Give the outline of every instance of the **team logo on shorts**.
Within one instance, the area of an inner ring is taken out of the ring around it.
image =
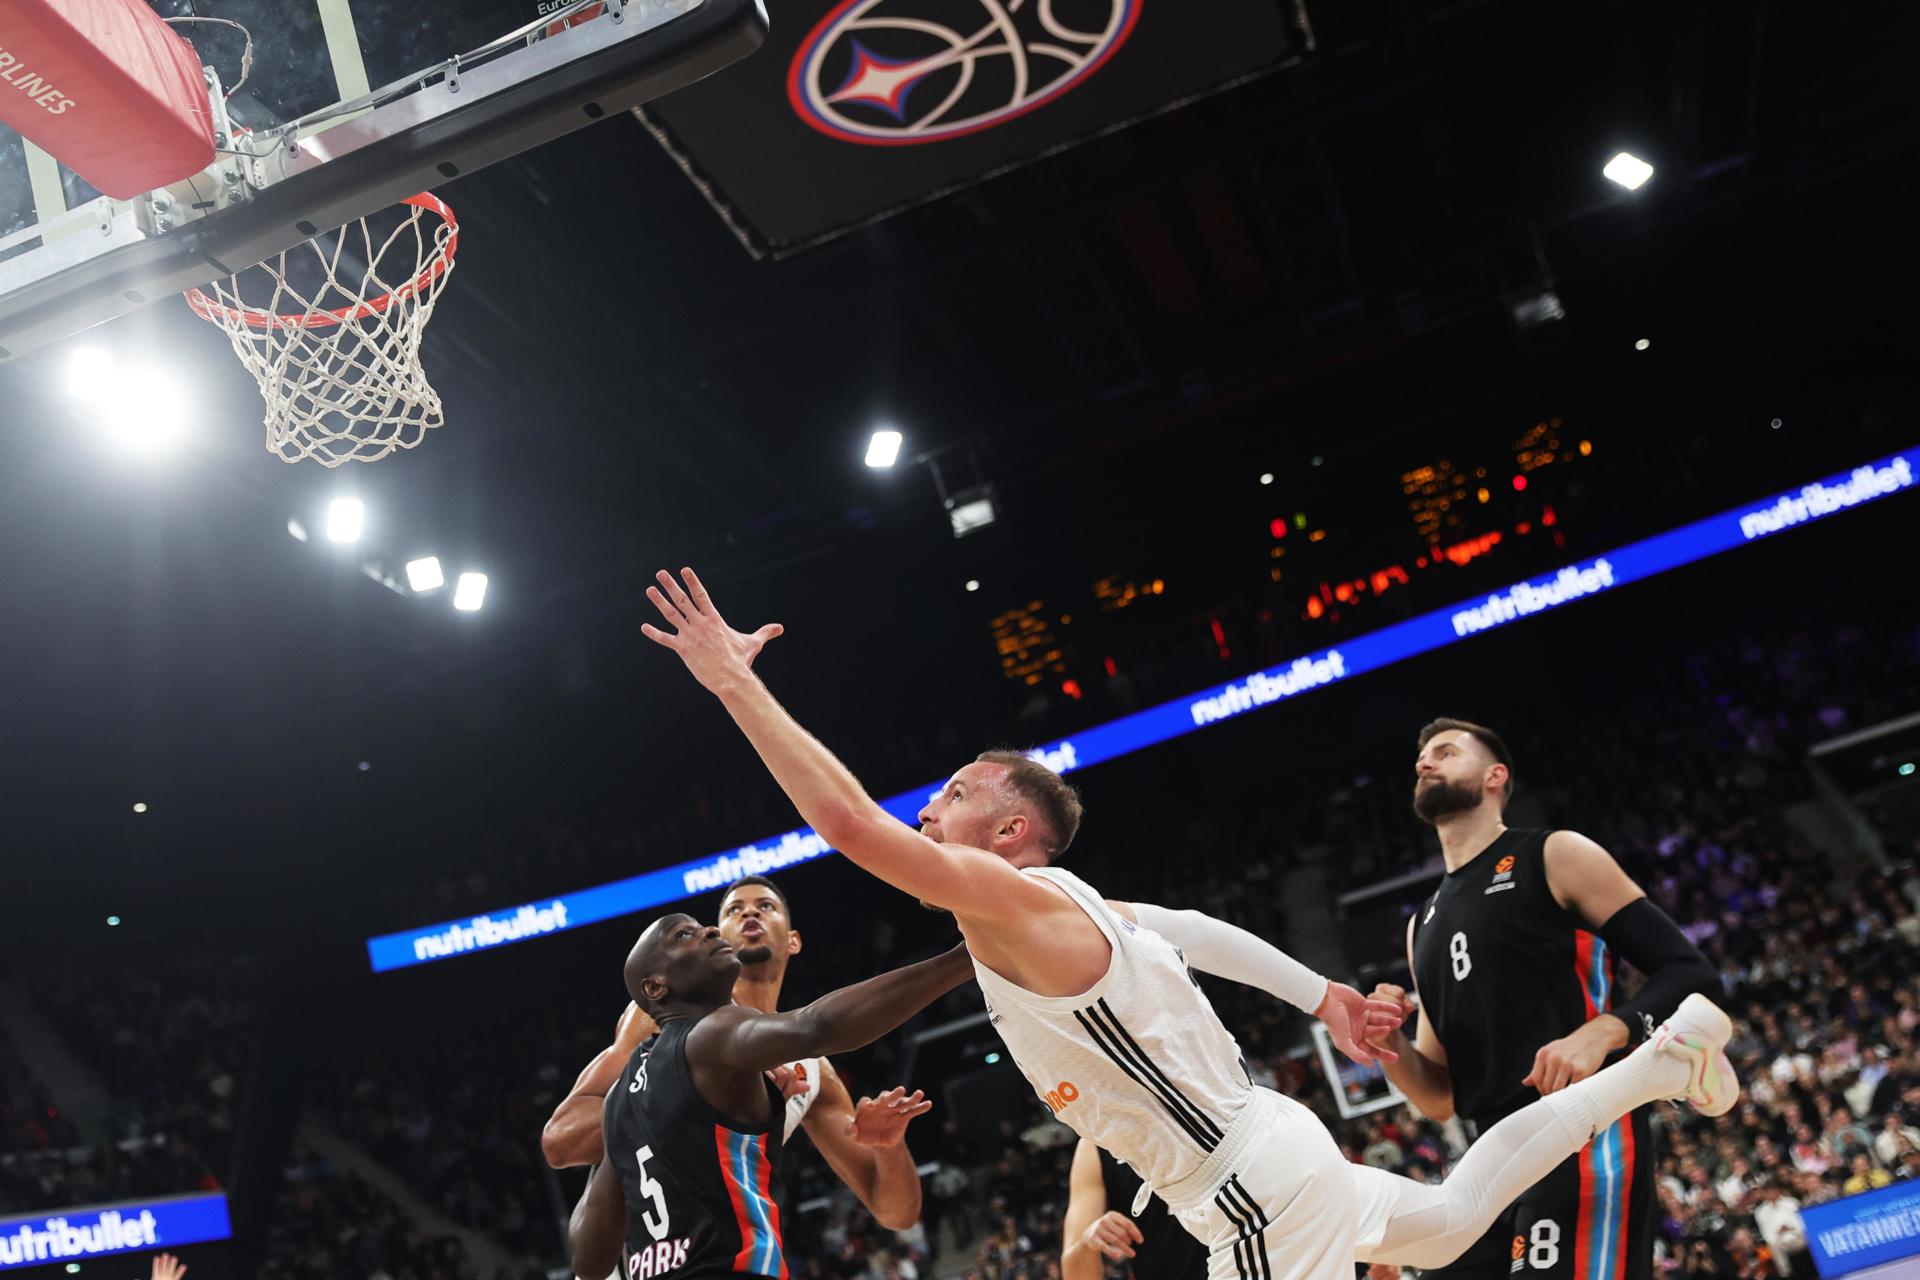
[[[788,87],[790,105],[803,121],[830,137],[865,145],[915,145],[972,134],[1023,116],[1068,92],[1094,74],[1132,35],[1143,0],[843,0],[805,37],[789,68]]]

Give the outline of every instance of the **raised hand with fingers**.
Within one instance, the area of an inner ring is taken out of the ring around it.
[[[1399,1027],[1404,1015],[1399,1005],[1393,1001],[1366,997],[1345,983],[1329,982],[1326,996],[1313,1014],[1327,1026],[1333,1045],[1354,1062],[1364,1065],[1397,1060],[1398,1054],[1379,1045],[1378,1041],[1386,1038]]]
[[[1135,1246],[1144,1242],[1144,1237],[1137,1224],[1125,1214],[1115,1210],[1108,1210],[1086,1228],[1081,1238],[1088,1247],[1096,1249],[1107,1258],[1118,1260],[1135,1258]]]
[[[188,1268],[174,1255],[163,1253],[155,1256],[151,1263],[150,1280],[180,1280]]]
[[[1411,1016],[1415,1007],[1414,1002],[1404,988],[1391,983],[1379,983],[1369,995],[1369,1005],[1390,1005],[1399,1011],[1395,1016],[1369,1016],[1367,1033],[1364,1037],[1368,1044],[1378,1049],[1392,1050],[1395,1036],[1406,1017]]]
[[[779,1089],[784,1099],[790,1099],[806,1091],[807,1086],[791,1065],[784,1065],[768,1070],[764,1075]]]
[[[671,630],[643,623],[641,632],[649,639],[677,653],[695,678],[715,694],[747,677],[753,662],[767,643],[784,633],[779,623],[770,623],[750,633],[733,630],[721,617],[693,569],[683,567],[679,580],[663,569],[656,574],[657,585],[648,587],[646,594]]]
[[[918,1089],[909,1094],[898,1086],[874,1098],[861,1097],[847,1126],[847,1133],[862,1145],[877,1147],[896,1147],[903,1141],[906,1129],[911,1120],[931,1110],[933,1104]]]

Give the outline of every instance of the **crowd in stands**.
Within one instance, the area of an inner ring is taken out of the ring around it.
[[[78,1141],[78,1134],[71,1121],[55,1105],[44,1084],[33,1075],[4,1033],[0,1031],[0,1156],[74,1146]]]
[[[4,1143],[0,1143],[0,1204],[23,1211],[217,1188],[227,1174],[241,1087],[254,1050],[251,1025],[258,978],[248,961],[169,959],[159,966],[112,963],[81,955],[37,975],[33,987],[37,1005],[86,1067],[98,1074],[113,1103],[100,1142],[86,1142],[72,1121],[58,1109],[45,1085],[29,1079],[12,1048],[0,1048],[0,1077],[4,1077],[7,1107]]]
[[[266,1257],[259,1280],[434,1280],[484,1280],[460,1241],[452,1236],[435,1236],[425,1231],[389,1197],[353,1173],[337,1169],[311,1151],[302,1151],[288,1164],[271,1219]]]
[[[253,1022],[261,993],[258,967],[248,957],[171,957],[161,966],[123,962],[92,964],[69,962],[49,969],[35,985],[38,1006],[77,1056],[100,1077],[114,1099],[113,1138],[126,1141],[162,1139],[192,1155],[201,1168],[192,1185],[215,1186],[225,1177],[232,1154],[239,1099],[256,1047]]]
[[[525,1271],[537,1274],[562,1261],[556,1204],[547,1190],[538,1139],[542,1126],[581,1068],[610,1039],[610,1020],[586,1021],[556,1014],[506,1027],[444,1028],[426,1038],[433,1048],[423,1052],[420,1042],[370,1035],[319,1062],[307,1095],[311,1114],[405,1180],[421,1198],[454,1223],[486,1233],[521,1260]]]

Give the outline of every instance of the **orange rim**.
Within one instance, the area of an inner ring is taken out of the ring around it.
[[[459,225],[451,207],[431,193],[424,192],[406,198],[402,203],[432,212],[444,221],[450,232],[446,242],[408,283],[379,297],[351,306],[329,310],[277,315],[262,310],[230,308],[210,298],[198,288],[187,291],[186,298],[193,312],[210,321],[240,324],[253,329],[329,327],[383,313],[396,299],[404,300],[418,295],[451,268],[458,245]]]

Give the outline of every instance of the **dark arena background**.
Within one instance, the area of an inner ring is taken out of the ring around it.
[[[1082,791],[1087,818],[1063,865],[1116,898],[1198,909],[1240,925],[1362,992],[1408,980],[1406,925],[1444,876],[1436,834],[1411,811],[1417,732],[1438,715],[1495,726],[1515,755],[1510,825],[1583,831],[1607,849],[1712,963],[1746,1093],[1720,1120],[1658,1105],[1651,1260],[1582,1260],[1587,1277],[1920,1277],[1920,348],[1913,192],[1920,142],[1911,5],[1083,0],[1049,9],[989,0],[768,0],[765,44],[695,85],[435,187],[460,215],[460,255],[419,353],[446,415],[418,450],[338,471],[261,456],[258,391],[219,336],[172,297],[0,366],[0,725],[0,1273],[142,1278],[165,1247],[199,1280],[563,1280],[585,1168],[549,1169],[541,1126],[616,1028],[628,947],[665,910],[710,919],[738,874],[773,875],[801,936],[785,1007],[954,944],[954,923],[851,867],[811,834],[716,701],[641,633],[655,569],[694,566],[735,625],[785,624],[754,670],[898,817],[984,748],[1032,749]],[[882,1228],[796,1136],[780,1208],[791,1280],[1059,1280],[1072,1138],[1011,1062],[971,982],[875,1045],[836,1060],[855,1098],[904,1084],[935,1104],[906,1134],[924,1189],[918,1226]],[[1438,1181],[1472,1139],[1320,1048],[1312,1020],[1256,990],[1203,979],[1255,1080],[1312,1106],[1352,1160]],[[264,123],[334,98],[316,25],[275,28],[315,1],[153,3],[161,15],[234,17],[253,28],[261,80],[228,101]],[[564,6],[498,3],[463,28],[351,0],[387,48],[464,47]],[[35,152],[0,129],[0,193],[21,192]],[[227,29],[178,27],[216,67],[239,47]],[[0,234],[37,225],[26,197],[0,207]],[[981,53],[993,25],[1032,67]],[[100,194],[62,169],[69,208]]]

